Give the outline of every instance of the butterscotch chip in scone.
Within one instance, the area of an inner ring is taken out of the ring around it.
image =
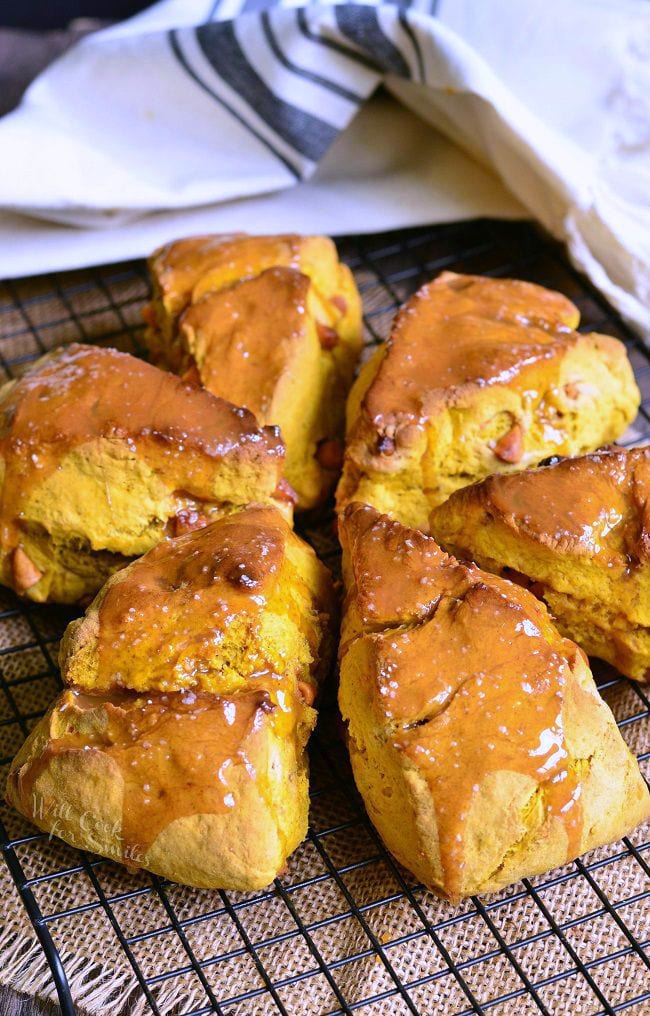
[[[123,352],[90,346],[70,345],[41,358],[20,378],[0,388],[0,580],[31,600],[73,603],[96,592],[108,575],[157,543],[161,538],[204,523],[215,515],[255,500],[283,504],[290,515],[282,480],[284,448],[277,429],[259,426],[253,414]]]
[[[316,717],[313,705],[332,652],[332,587],[328,571],[274,508],[253,506],[158,546],[111,578],[84,616],[69,626],[61,647],[61,672],[69,686],[36,727],[14,761],[8,781],[8,800],[40,827],[72,844],[198,887],[256,889],[270,883],[307,832],[308,774],[305,746]]]
[[[452,553],[475,560],[481,567],[524,584],[546,603],[562,633],[573,639],[588,653],[606,660],[632,679],[649,680],[650,668],[650,448],[627,449],[613,447],[511,476],[495,476],[459,491],[431,513],[431,533]]]
[[[472,894],[495,891],[515,881],[567,863],[585,851],[621,837],[650,814],[650,796],[636,762],[623,741],[610,710],[598,694],[583,651],[557,632],[545,606],[524,588],[447,556],[431,537],[405,527],[368,506],[352,504],[339,519],[347,602],[342,644],[339,701],[347,727],[354,776],[370,816],[388,848],[420,881],[453,901]]]
[[[620,436],[637,412],[640,397],[623,343],[605,335],[576,333],[579,312],[563,295],[526,282],[444,273],[418,291],[397,315],[389,341],[365,365],[351,391],[348,404],[348,431],[343,475],[336,494],[339,510],[354,499],[368,503],[408,524],[426,530],[430,510],[456,490],[494,473],[517,471],[537,464],[550,455],[580,455]]]
[[[154,298],[146,313],[149,324],[145,339],[157,362],[194,378],[212,392],[251,409],[262,423],[279,425],[287,447],[286,477],[298,495],[298,507],[309,508],[322,501],[335,482],[341,466],[345,401],[361,346],[361,302],[349,269],[339,262],[334,243],[327,237],[271,236],[239,236],[190,238],[169,245],[156,252],[149,261]]]

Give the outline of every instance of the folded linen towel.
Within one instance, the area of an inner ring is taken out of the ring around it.
[[[472,191],[474,166],[492,171],[524,208],[569,245],[571,255],[630,321],[650,336],[650,8],[641,0],[444,0],[411,3],[275,4],[253,0],[166,0],[132,19],[84,39],[35,80],[18,109],[0,121],[0,208],[78,226],[119,229],[148,212],[173,209],[179,211],[287,190],[313,178],[319,164],[379,86],[470,156],[456,184]],[[350,218],[348,197],[330,219],[328,232],[346,232]],[[402,225],[399,206],[367,229]],[[0,270],[5,268],[0,237]]]

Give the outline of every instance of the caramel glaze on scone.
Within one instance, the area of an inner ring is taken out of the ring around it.
[[[518,879],[562,865],[583,852],[622,836],[650,813],[650,794],[609,710],[597,692],[584,654],[576,645],[558,634],[544,605],[522,587],[460,563],[444,553],[430,537],[377,513],[372,507],[350,504],[340,520],[347,609],[341,647],[340,706],[347,725],[354,776],[371,818],[391,852],[424,883],[451,900],[498,889]]]
[[[337,493],[339,510],[352,500],[367,502],[407,524],[426,530],[430,509],[444,501],[454,490],[496,472],[510,472],[535,465],[551,454],[580,454],[619,437],[636,414],[640,397],[623,344],[609,336],[575,333],[580,314],[564,296],[529,283],[444,273],[417,293],[397,315],[389,342],[378,349],[362,370],[351,391],[348,404],[348,435],[343,474]]]
[[[33,731],[12,765],[7,797],[28,819],[72,844],[194,886],[254,889],[269,885],[307,832],[308,778],[305,746],[316,717],[313,704],[332,651],[332,588],[328,571],[272,507],[252,507],[158,546],[111,578],[84,616],[69,626],[61,648],[62,673],[69,686]]]
[[[346,398],[361,347],[361,304],[351,271],[339,262],[334,242],[325,237],[239,235],[188,238],[168,245],[155,252],[149,263],[153,287],[153,300],[145,315],[149,324],[145,339],[157,363],[197,378],[210,392],[251,409],[261,423],[279,425],[287,448],[286,477],[298,495],[298,507],[307,509],[322,501],[335,482],[340,470]]]
[[[612,447],[513,476],[495,476],[459,491],[431,513],[431,533],[452,553],[475,560],[481,567],[524,584],[546,603],[560,630],[590,654],[606,660],[633,679],[650,679],[650,448],[627,449]]]
[[[260,427],[252,414],[125,353],[91,346],[69,345],[38,360],[19,380],[8,382],[0,391],[0,580],[31,600],[73,603],[97,591],[110,573],[155,545],[161,539],[251,501],[282,504],[290,516],[283,480],[284,447],[276,428]]]

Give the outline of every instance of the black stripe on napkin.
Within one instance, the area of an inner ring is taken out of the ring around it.
[[[261,22],[265,36],[275,56],[282,64],[286,68],[293,73],[351,101],[357,104],[361,103],[365,97],[315,72],[297,65],[288,59],[281,49],[272,27],[269,14],[267,10],[261,17]]]
[[[408,64],[402,53],[392,40],[387,37],[381,27],[376,9],[365,5],[345,4],[334,6],[335,14],[338,26],[345,36],[365,51],[372,53],[383,70],[407,78],[411,76]]]
[[[297,167],[267,139],[243,118],[239,114],[234,108],[201,78],[188,62],[178,43],[176,30],[169,30],[168,37],[172,53],[181,67],[194,81],[200,87],[222,106],[229,114],[243,126],[280,161],[298,181],[302,175]]]
[[[214,71],[236,91],[278,135],[302,155],[314,162],[318,162],[338,134],[337,129],[325,121],[283,100],[275,95],[254,69],[238,42],[231,21],[204,25],[196,29],[197,40]]]
[[[404,31],[410,39],[414,49],[418,66],[419,75],[419,79],[423,84],[426,80],[425,76],[424,63],[421,49],[419,42],[404,10],[400,10],[399,17],[399,21]]]
[[[303,35],[309,40],[338,53],[375,72],[380,71],[382,69],[376,61],[362,53],[357,52],[357,51],[338,42],[319,35],[310,29],[305,13],[304,8],[297,8],[297,18],[299,27]]]

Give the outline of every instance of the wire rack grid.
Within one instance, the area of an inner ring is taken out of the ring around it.
[[[513,1013],[578,1014],[650,1013],[648,900],[650,896],[650,840],[643,830],[545,876],[526,880],[500,893],[453,908],[428,892],[384,850],[355,790],[333,707],[325,707],[311,746],[312,785],[309,835],[272,887],[259,893],[210,892],[185,889],[144,873],[129,874],[119,866],[46,837],[6,807],[0,830],[4,859],[49,963],[63,1013],[84,1012],[84,1002],[72,999],[80,955],[99,978],[106,965],[120,970],[114,1008],[126,1012],[137,1002],[138,1012],[204,1014],[429,1014]],[[644,398],[638,419],[622,443],[650,442],[650,357],[591,285],[568,265],[560,248],[530,224],[478,221],[340,241],[341,254],[354,270],[364,301],[368,344],[384,339],[397,305],[442,268],[530,279],[564,291],[580,307],[584,328],[618,335],[627,345]],[[135,263],[9,282],[0,287],[0,371],[12,378],[42,352],[67,341],[98,342],[138,351],[142,306],[149,293],[143,264]],[[0,760],[5,767],[58,688],[57,643],[71,614],[68,610],[21,603],[7,590],[0,592]],[[645,688],[610,672],[600,676],[600,691],[612,708],[623,734],[647,772],[650,702]],[[321,520],[306,531],[326,561],[337,564],[330,528]]]

